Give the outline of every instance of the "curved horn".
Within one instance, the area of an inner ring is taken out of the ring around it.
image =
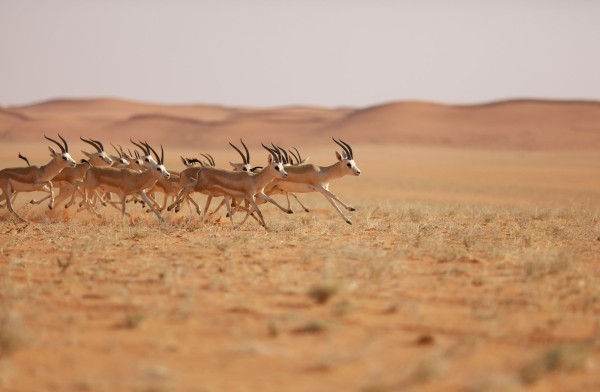
[[[341,147],[346,155],[347,158],[350,158],[350,155],[348,150],[346,146],[340,143],[339,141],[332,137],[333,141]]]
[[[282,154],[282,157],[284,154],[286,162],[286,164],[290,164],[290,158],[288,152],[284,149],[282,147],[278,146],[278,148]],[[291,163],[293,163],[292,161]]]
[[[296,160],[296,165],[299,165],[301,161],[300,157],[295,152],[290,149],[289,151],[288,149],[289,154]]]
[[[210,159],[212,166],[216,166],[216,164],[214,159],[212,155],[211,154],[207,154],[208,158],[210,158]]]
[[[203,153],[201,153],[202,156],[206,158],[210,165],[214,167],[215,165],[214,161],[211,156]]]
[[[161,157],[160,164],[163,165],[164,165],[164,149],[162,143],[161,146]]]
[[[244,155],[241,151],[241,150],[236,147],[235,145],[230,142],[229,141],[229,145],[232,147],[239,153],[243,160],[243,164],[247,164],[248,163],[245,156]]]
[[[262,143],[261,142],[262,147],[266,149],[266,150],[270,152],[270,154],[274,157],[272,158],[277,158],[277,154],[272,150],[268,147],[266,146]]]
[[[286,164],[290,161],[288,159],[289,157],[284,155],[281,147],[277,146],[276,146],[272,143],[271,143],[276,152],[277,151],[281,161],[285,164]]]
[[[123,158],[122,150],[120,151],[111,143],[113,142],[110,142],[111,146],[112,146],[119,156],[119,158]]]
[[[340,142],[344,144],[347,148],[348,149],[350,158],[353,159],[353,152],[351,146],[347,143],[340,139],[339,140]]]
[[[100,141],[92,139],[89,139],[92,141],[96,143],[100,146],[101,151],[98,152],[102,152],[104,151],[104,147],[102,143]]]
[[[86,143],[89,144],[94,147],[97,151],[97,152],[101,152],[104,150],[100,148],[100,147],[94,140],[90,139],[86,139],[80,136],[80,140],[81,140]]]
[[[162,164],[158,155],[156,151],[146,142],[144,142],[145,146],[150,150],[151,150],[154,155],[156,159],[158,164]],[[161,147],[162,149],[162,144]]]
[[[62,153],[64,153],[66,152],[64,146],[55,140],[50,138],[45,135],[44,136],[45,138],[50,141],[56,144],[60,149]]]
[[[246,163],[249,164],[250,162],[250,155],[249,151],[247,147],[243,141],[241,137],[240,139],[241,143],[243,146],[245,150],[246,154]]]
[[[149,154],[149,151],[143,146],[135,142],[130,138],[130,142],[139,148],[147,155]]]
[[[298,159],[298,164],[301,164],[302,160],[301,156],[297,148],[293,147],[293,148],[295,151],[297,155],[296,154],[297,161]],[[290,152],[291,154],[291,149]]]
[[[63,141],[65,149],[64,153],[65,152],[68,153],[68,144],[64,138],[59,134],[58,133],[59,138]]]

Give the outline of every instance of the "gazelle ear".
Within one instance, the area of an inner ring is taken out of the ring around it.
[[[310,156],[305,157],[307,158],[302,159],[302,162],[301,160],[300,164],[304,164],[309,161]]]
[[[48,146],[48,148],[50,152],[50,156],[53,157],[57,156],[58,154],[52,147]]]
[[[92,156],[92,154],[82,150],[82,153],[88,157],[89,158],[93,157]]]
[[[268,162],[270,165],[273,161],[273,158],[271,154],[269,154],[268,157]]]
[[[340,161],[342,160],[342,156],[336,151],[336,156],[339,161]]]
[[[234,168],[241,167],[241,165],[239,165],[230,161],[229,160],[229,164]]]

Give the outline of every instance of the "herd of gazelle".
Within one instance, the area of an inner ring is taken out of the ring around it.
[[[96,149],[93,153],[84,152],[87,158],[78,163],[70,156],[67,141],[59,134],[60,141],[43,136],[59,147],[60,152],[49,146],[51,161],[40,167],[30,165],[28,160],[19,153],[19,157],[27,162],[27,166],[0,170],[0,201],[4,201],[7,209],[20,220],[25,221],[13,208],[15,197],[22,192],[44,191],[50,194],[39,201],[31,200],[35,205],[50,198],[49,209],[69,199],[66,208],[74,204],[79,196],[79,210],[85,209],[98,216],[98,203],[120,208],[122,217],[131,215],[126,212],[126,201],[131,200],[140,201],[163,222],[162,210],[179,212],[182,203],[193,204],[205,220],[212,197],[223,197],[223,201],[212,214],[224,205],[231,220],[236,211],[241,210],[247,212],[240,224],[250,217],[258,221],[263,227],[267,227],[259,205],[270,202],[286,213],[291,213],[289,194],[306,210],[310,211],[300,202],[295,193],[317,192],[322,194],[349,225],[352,221],[343,213],[338,204],[350,211],[356,210],[341,201],[329,188],[329,183],[334,179],[349,175],[357,176],[361,173],[355,163],[351,146],[342,140],[332,139],[341,149],[341,154],[336,151],[337,162],[329,166],[318,166],[306,163],[308,158],[303,159],[297,149],[287,150],[273,144],[269,147],[261,144],[269,153],[266,167],[251,167],[249,150],[241,139],[244,153],[235,144],[229,143],[242,157],[242,163],[229,162],[233,170],[215,168],[215,160],[208,154],[202,154],[205,160],[180,157],[187,168],[178,173],[167,171],[164,165],[164,150],[161,144],[161,155],[146,142],[130,142],[142,152],[114,148],[118,154],[110,156],[105,152],[103,144],[97,140],[80,138]],[[206,204],[202,213],[191,195],[196,192],[207,195]],[[287,208],[280,205],[270,196],[284,193],[287,198]],[[164,193],[164,201],[161,206],[154,197],[157,192]],[[113,196],[119,197],[119,202],[113,201]],[[55,189],[59,189],[58,196],[54,196]],[[168,204],[169,197],[173,202]]]

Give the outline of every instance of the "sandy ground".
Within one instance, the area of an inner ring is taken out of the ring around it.
[[[161,224],[135,206],[127,206],[136,217],[136,224],[122,223],[114,212],[105,209],[103,220],[61,209],[53,220],[46,216],[44,206],[26,206],[27,196],[21,195],[19,211],[33,221],[26,225],[10,219],[4,209],[0,213],[0,391],[374,391],[423,390],[502,391],[506,390],[573,391],[600,390],[600,273],[597,262],[600,254],[600,155],[596,152],[537,152],[357,145],[353,148],[363,175],[333,182],[331,190],[358,210],[350,214],[355,225],[347,226],[320,195],[299,196],[313,211],[285,215],[273,207],[263,207],[269,232],[250,221],[240,228],[232,228],[224,218],[204,224],[184,210],[177,215],[165,214],[168,224]],[[3,145],[0,158],[3,168],[17,163],[15,150],[26,149],[34,162],[45,162],[45,145]],[[306,152],[314,163],[333,164],[333,148],[316,148]],[[197,152],[193,150],[167,150],[167,168],[181,169],[178,156]],[[236,158],[232,151],[211,151],[221,165]],[[267,158],[253,146],[254,160]]]

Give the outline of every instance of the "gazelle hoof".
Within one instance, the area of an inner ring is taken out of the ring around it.
[[[51,210],[54,208],[52,207],[54,206],[50,205],[47,207]]]
[[[352,207],[349,207],[348,210],[351,211],[356,211],[356,209]]]
[[[303,210],[306,212],[310,212],[310,210],[306,208]]]
[[[288,210],[287,211],[288,214],[293,214],[294,212],[290,209]]]
[[[352,225],[352,221],[350,220],[346,220],[346,224],[347,223],[350,225]]]

